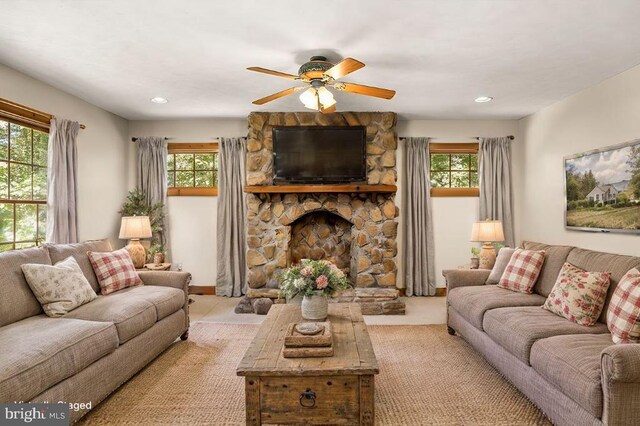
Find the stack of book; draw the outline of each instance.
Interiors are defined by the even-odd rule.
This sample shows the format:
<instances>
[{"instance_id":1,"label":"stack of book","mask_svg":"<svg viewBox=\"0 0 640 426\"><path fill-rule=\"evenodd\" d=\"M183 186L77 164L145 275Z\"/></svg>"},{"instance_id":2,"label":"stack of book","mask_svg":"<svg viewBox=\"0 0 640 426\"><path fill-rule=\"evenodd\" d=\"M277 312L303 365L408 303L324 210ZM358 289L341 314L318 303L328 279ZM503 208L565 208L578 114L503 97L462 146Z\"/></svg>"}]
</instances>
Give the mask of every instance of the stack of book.
<instances>
[{"instance_id":1,"label":"stack of book","mask_svg":"<svg viewBox=\"0 0 640 426\"><path fill-rule=\"evenodd\" d=\"M286 358L325 357L333 356L332 333L331 322L304 323L291 323L288 328L285 337L283 355Z\"/></svg>"}]
</instances>

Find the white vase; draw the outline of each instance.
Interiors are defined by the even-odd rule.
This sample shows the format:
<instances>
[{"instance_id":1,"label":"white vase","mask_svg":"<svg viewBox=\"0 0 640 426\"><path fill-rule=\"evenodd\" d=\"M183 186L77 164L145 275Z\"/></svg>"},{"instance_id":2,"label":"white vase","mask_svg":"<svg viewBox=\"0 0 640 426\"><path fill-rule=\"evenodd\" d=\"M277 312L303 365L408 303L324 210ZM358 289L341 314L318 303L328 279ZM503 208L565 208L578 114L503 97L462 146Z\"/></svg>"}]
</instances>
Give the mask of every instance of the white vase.
<instances>
[{"instance_id":1,"label":"white vase","mask_svg":"<svg viewBox=\"0 0 640 426\"><path fill-rule=\"evenodd\" d=\"M316 321L323 321L327 318L328 312L328 298L323 293L310 296L305 295L302 301L301 307L302 315L303 319L307 320Z\"/></svg>"}]
</instances>

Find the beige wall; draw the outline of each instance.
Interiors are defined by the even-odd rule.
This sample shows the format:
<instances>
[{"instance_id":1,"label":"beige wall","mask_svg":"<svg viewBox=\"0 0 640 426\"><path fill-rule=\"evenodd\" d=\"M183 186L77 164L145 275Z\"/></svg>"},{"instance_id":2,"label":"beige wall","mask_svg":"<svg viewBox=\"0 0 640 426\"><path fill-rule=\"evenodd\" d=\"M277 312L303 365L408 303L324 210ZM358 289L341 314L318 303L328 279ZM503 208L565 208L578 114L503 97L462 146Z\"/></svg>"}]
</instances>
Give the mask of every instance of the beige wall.
<instances>
[{"instance_id":1,"label":"beige wall","mask_svg":"<svg viewBox=\"0 0 640 426\"><path fill-rule=\"evenodd\" d=\"M514 166L521 178L518 184L516 196L517 208L517 235L519 239L529 239L552 243L574 245L587 248L624 254L640 255L640 236L613 233L603 234L565 230L564 217L563 157L569 155L624 142L640 138L640 65L520 120L519 124L523 148L514 159Z\"/></svg>"},{"instance_id":2,"label":"beige wall","mask_svg":"<svg viewBox=\"0 0 640 426\"><path fill-rule=\"evenodd\" d=\"M216 275L216 229L217 197L169 197L168 202L169 234L173 264L182 263L184 270L193 273L192 285L214 285ZM131 121L129 128L130 137L145 136L161 136L170 137L172 143L185 142L209 142L219 137L235 137L247 135L247 121L243 119L186 119L182 120L148 121ZM130 156L131 160L130 165L132 179L129 183L130 188L135 187L135 144L129 143Z\"/></svg>"},{"instance_id":3,"label":"beige wall","mask_svg":"<svg viewBox=\"0 0 640 426\"><path fill-rule=\"evenodd\" d=\"M74 120L86 125L86 129L80 130L78 138L78 216L80 240L109 237L114 245L122 244L117 238L119 229L119 216L118 212L126 194L127 184L130 179L127 154L128 121L84 101L7 67L0 65L0 97L52 114L58 117Z\"/></svg>"},{"instance_id":4,"label":"beige wall","mask_svg":"<svg viewBox=\"0 0 640 426\"><path fill-rule=\"evenodd\" d=\"M470 249L474 243L469 242L472 223L478 220L478 197L433 197L432 202L432 209L434 233L436 281L439 288L445 286L442 270L469 264L471 255ZM514 148L520 143L517 136L517 120L412 120L398 122L397 130L400 137L417 137L421 136L434 138L434 142L473 142L475 136L498 136L515 135ZM404 234L402 228L402 221L405 205L402 198L402 193L404 161L404 145L400 142L398 155L399 191L396 202L400 207L399 260L403 255L403 246ZM398 286L404 287L404 278L403 271L399 271ZM404 262L398 262L401 268Z\"/></svg>"}]
</instances>

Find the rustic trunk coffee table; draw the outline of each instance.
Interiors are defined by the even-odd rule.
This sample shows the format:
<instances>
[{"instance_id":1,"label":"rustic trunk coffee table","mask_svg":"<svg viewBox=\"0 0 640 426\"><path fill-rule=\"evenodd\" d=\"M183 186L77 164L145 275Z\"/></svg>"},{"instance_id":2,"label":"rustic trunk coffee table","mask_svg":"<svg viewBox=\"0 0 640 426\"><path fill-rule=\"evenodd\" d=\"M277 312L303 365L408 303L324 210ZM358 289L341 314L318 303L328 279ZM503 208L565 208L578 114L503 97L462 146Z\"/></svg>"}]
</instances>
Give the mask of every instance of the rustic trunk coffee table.
<instances>
[{"instance_id":1,"label":"rustic trunk coffee table","mask_svg":"<svg viewBox=\"0 0 640 426\"><path fill-rule=\"evenodd\" d=\"M333 324L333 343L334 353L333 357L309 358L283 358L284 337L291 322L303 322L299 305L283 304L273 306L237 369L237 374L245 377L246 425L275 424L299 424L374 425L374 375L379 373L378 363L358 304L331 303L328 319Z\"/></svg>"}]
</instances>

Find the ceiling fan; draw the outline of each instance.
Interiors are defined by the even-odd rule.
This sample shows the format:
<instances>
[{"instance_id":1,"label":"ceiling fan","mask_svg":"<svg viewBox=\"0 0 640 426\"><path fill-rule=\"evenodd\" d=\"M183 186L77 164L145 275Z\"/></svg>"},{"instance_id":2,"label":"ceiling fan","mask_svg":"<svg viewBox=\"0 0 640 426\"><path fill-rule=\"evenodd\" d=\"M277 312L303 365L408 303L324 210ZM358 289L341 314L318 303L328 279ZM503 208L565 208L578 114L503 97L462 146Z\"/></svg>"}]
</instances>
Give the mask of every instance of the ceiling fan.
<instances>
[{"instance_id":1,"label":"ceiling fan","mask_svg":"<svg viewBox=\"0 0 640 426\"><path fill-rule=\"evenodd\" d=\"M326 87L331 87L336 90L368 96L390 99L395 95L395 91L387 89L339 81L337 80L365 66L365 64L352 58L347 58L336 64L327 61L326 56L312 56L310 60L301 66L298 71L298 76L259 67L249 67L248 70L300 81L307 84L290 88L254 101L253 104L261 105L274 100L306 89L299 97L305 107L325 113L335 112L336 108L336 102L332 94Z\"/></svg>"}]
</instances>

